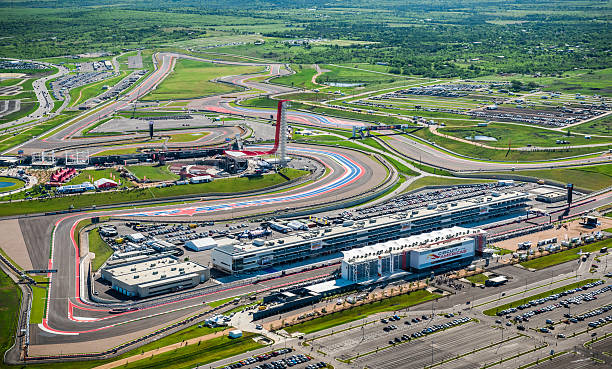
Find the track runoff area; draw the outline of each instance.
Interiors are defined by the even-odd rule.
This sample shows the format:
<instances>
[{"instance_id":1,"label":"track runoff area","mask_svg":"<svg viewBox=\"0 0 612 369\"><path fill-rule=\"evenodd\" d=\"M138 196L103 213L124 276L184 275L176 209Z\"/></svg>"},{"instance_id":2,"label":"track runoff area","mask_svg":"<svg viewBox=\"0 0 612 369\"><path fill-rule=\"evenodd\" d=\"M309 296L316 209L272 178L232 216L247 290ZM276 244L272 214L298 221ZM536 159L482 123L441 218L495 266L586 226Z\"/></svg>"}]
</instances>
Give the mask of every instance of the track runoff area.
<instances>
[{"instance_id":1,"label":"track runoff area","mask_svg":"<svg viewBox=\"0 0 612 369\"><path fill-rule=\"evenodd\" d=\"M208 301L264 292L296 284L312 281L328 275L336 269L337 265L327 266L295 272L285 276L276 276L262 283L240 283L236 281L223 284L213 291L176 293L170 296L134 302L137 310L108 314L114 306L126 306L126 303L106 304L92 301L86 288L88 258L82 259L75 238L75 231L78 221L85 219L82 214L61 217L55 223L49 269L57 269L59 273L49 273L50 285L44 318L35 335L34 342L45 345L99 340L120 336L135 337L202 310L202 298ZM365 192L381 182L363 179L374 174L372 160L366 156L333 147L285 147L287 153L315 157L332 170L322 180L306 186L273 195L262 195L251 198L229 198L197 204L111 212L116 217L167 221L175 217L227 218L231 214L249 215L268 210L297 207L301 204L315 204L317 199L339 197L344 198ZM349 127L365 123L301 112L288 112L287 120L323 127ZM143 83L143 92L130 95L130 100L119 104L127 104L158 84L171 69L173 55L163 55L161 67ZM224 113L241 114L256 117L270 116L270 110L234 107L222 102L217 102L209 110ZM95 120L84 120L72 125L52 136L51 142L61 143L77 132L92 124ZM281 126L280 120L277 124L275 147L249 147L245 155L274 154L279 148L278 133ZM101 114L110 114L122 106L106 107ZM89 213L86 218L97 216L108 216L109 212Z\"/></svg>"}]
</instances>

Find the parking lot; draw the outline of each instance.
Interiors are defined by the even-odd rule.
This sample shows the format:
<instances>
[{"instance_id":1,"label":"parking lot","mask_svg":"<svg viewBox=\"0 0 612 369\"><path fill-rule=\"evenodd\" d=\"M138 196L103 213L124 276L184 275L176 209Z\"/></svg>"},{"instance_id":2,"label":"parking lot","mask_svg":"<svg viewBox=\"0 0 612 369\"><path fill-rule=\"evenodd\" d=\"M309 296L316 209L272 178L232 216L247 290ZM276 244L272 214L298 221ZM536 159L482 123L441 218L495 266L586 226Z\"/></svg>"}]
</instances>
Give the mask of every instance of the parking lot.
<instances>
[{"instance_id":1,"label":"parking lot","mask_svg":"<svg viewBox=\"0 0 612 369\"><path fill-rule=\"evenodd\" d=\"M217 369L236 369L240 368L257 369L285 369L289 367L293 367L301 369L313 369L326 368L327 364L321 361L314 360L311 356L299 353L295 353L293 349L289 348L285 348L245 358L241 360Z\"/></svg>"}]
</instances>

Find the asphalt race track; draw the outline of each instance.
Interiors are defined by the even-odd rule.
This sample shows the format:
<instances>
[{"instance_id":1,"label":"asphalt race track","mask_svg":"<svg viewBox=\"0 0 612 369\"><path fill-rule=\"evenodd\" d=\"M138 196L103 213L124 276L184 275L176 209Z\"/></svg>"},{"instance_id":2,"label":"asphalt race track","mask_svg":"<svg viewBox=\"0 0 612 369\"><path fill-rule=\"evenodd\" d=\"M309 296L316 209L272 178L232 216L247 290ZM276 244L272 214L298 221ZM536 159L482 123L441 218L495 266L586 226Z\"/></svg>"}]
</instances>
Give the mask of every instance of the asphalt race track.
<instances>
[{"instance_id":1,"label":"asphalt race track","mask_svg":"<svg viewBox=\"0 0 612 369\"><path fill-rule=\"evenodd\" d=\"M91 304L82 296L79 288L81 271L79 270L80 260L77 247L73 239L74 228L78 220L85 218L81 215L70 215L58 220L54 231L52 257L48 267L58 269L58 273L51 275L52 281L48 306L43 324L33 332L34 344L96 340L152 328L151 318L163 312L165 322L202 309L200 299L203 295L158 306L154 306L131 313L108 315L108 308L100 307ZM264 195L252 197L245 201L238 201L230 199L211 201L195 206L175 206L135 213L131 210L120 211L113 215L148 217L156 217L163 219L173 216L186 216L206 214L206 219L211 219L215 216L222 217L232 214L236 216L277 209L281 206L292 206L309 205L328 200L330 196L335 196L339 199L351 198L380 183L384 177L385 169L367 156L346 150L338 149L328 150L303 147L290 147L288 151L306 155L314 155L330 169L330 173L320 180L302 187L274 195ZM214 300L298 281L327 274L332 268L321 269L279 278L274 281L227 290L214 295ZM91 212L86 218L97 215Z\"/></svg>"}]
</instances>

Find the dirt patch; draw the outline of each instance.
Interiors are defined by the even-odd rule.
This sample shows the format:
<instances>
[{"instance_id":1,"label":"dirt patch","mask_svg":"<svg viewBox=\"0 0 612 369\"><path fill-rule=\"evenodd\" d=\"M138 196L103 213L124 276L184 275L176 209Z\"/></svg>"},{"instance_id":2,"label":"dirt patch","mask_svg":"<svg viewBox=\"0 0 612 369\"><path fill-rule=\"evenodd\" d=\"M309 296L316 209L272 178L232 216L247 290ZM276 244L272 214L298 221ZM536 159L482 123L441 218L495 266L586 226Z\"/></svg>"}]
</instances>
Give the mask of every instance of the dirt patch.
<instances>
[{"instance_id":1,"label":"dirt patch","mask_svg":"<svg viewBox=\"0 0 612 369\"><path fill-rule=\"evenodd\" d=\"M6 220L0 221L0 232L3 236L0 240L0 248L20 267L27 270L33 268L26 245L24 240L19 222L17 219Z\"/></svg>"}]
</instances>

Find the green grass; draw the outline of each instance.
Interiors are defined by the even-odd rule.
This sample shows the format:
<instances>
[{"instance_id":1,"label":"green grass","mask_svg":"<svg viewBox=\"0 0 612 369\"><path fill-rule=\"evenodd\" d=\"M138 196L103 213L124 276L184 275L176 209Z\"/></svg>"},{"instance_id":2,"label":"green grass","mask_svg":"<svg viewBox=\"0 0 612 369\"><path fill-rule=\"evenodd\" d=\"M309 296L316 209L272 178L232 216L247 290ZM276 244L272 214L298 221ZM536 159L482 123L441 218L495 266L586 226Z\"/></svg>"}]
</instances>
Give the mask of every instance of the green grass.
<instances>
[{"instance_id":1,"label":"green grass","mask_svg":"<svg viewBox=\"0 0 612 369\"><path fill-rule=\"evenodd\" d=\"M110 205L126 203L142 200L161 199L178 196L191 195L203 195L215 193L239 192L260 190L287 182L288 181L277 173L251 178L227 178L217 179L212 182L160 188L133 189L126 191L117 191L85 194L40 200L21 201L17 207L14 203L0 203L0 215L11 215L37 213L52 211L67 210L72 205L75 209L86 208L96 205ZM292 180L307 174L307 172L293 169L284 169L283 173Z\"/></svg>"},{"instance_id":2,"label":"green grass","mask_svg":"<svg viewBox=\"0 0 612 369\"><path fill-rule=\"evenodd\" d=\"M595 166L541 170L527 170L499 173L491 173L487 172L482 174L511 174L556 181L562 183L573 183L576 187L591 190L599 190L607 187L612 186L612 164L604 164Z\"/></svg>"},{"instance_id":3,"label":"green grass","mask_svg":"<svg viewBox=\"0 0 612 369\"><path fill-rule=\"evenodd\" d=\"M172 351L153 356L153 358L147 358L121 366L123 368L142 368L153 369L157 368L170 369L176 369L191 368L201 364L205 364L264 347L264 345L258 343L253 340L256 334L245 332L243 337L236 339L231 339L226 336L220 337L205 341L198 345L191 345L179 348Z\"/></svg>"},{"instance_id":4,"label":"green grass","mask_svg":"<svg viewBox=\"0 0 612 369\"><path fill-rule=\"evenodd\" d=\"M479 179L467 179L451 177L441 177L425 176L417 179L409 185L406 191L416 190L417 189L428 186L451 186L463 184L475 184L480 183L495 182L491 180Z\"/></svg>"},{"instance_id":5,"label":"green grass","mask_svg":"<svg viewBox=\"0 0 612 369\"><path fill-rule=\"evenodd\" d=\"M105 178L113 180L114 175L115 181L121 184L128 183L124 179L120 178L118 170L112 169L105 169L99 170L83 170L78 172L80 173L65 184L67 185L80 184L84 182L88 182L92 183L101 178Z\"/></svg>"},{"instance_id":6,"label":"green grass","mask_svg":"<svg viewBox=\"0 0 612 369\"><path fill-rule=\"evenodd\" d=\"M138 178L142 180L146 179L150 181L156 181L175 180L180 178L179 176L169 171L168 166L160 166L138 165L133 165L125 167L128 170Z\"/></svg>"},{"instance_id":7,"label":"green grass","mask_svg":"<svg viewBox=\"0 0 612 369\"><path fill-rule=\"evenodd\" d=\"M371 71L355 69L352 67L345 67L329 65L321 65L321 68L329 71L319 76L317 82L321 83L331 82L342 83L362 83L366 84L373 83L391 83L399 80L406 79L406 77L395 75L382 74Z\"/></svg>"},{"instance_id":8,"label":"green grass","mask_svg":"<svg viewBox=\"0 0 612 369\"><path fill-rule=\"evenodd\" d=\"M174 134L170 135L170 138L168 142L189 142L198 140L208 135L210 133L208 132L199 132L195 133L193 132L191 133L186 133Z\"/></svg>"},{"instance_id":9,"label":"green grass","mask_svg":"<svg viewBox=\"0 0 612 369\"><path fill-rule=\"evenodd\" d=\"M136 147L132 147L130 148L112 149L101 151L92 155L93 156L101 156L116 155L120 155L133 154L138 152L138 148Z\"/></svg>"},{"instance_id":10,"label":"green grass","mask_svg":"<svg viewBox=\"0 0 612 369\"><path fill-rule=\"evenodd\" d=\"M166 100L189 99L217 94L239 91L240 89L230 85L220 83L210 82L212 79L224 76L241 74L254 73L261 71L261 67L253 66L223 66L215 64L185 59L180 59L176 64L173 72L153 91L144 97L143 100Z\"/></svg>"},{"instance_id":11,"label":"green grass","mask_svg":"<svg viewBox=\"0 0 612 369\"><path fill-rule=\"evenodd\" d=\"M12 345L14 341L14 334L17 328L19 309L21 297L21 291L9 276L2 270L0 270L0 353L0 357L4 358L4 354Z\"/></svg>"},{"instance_id":12,"label":"green grass","mask_svg":"<svg viewBox=\"0 0 612 369\"><path fill-rule=\"evenodd\" d=\"M478 274L466 277L467 280L473 283L484 284L487 279L488 281L489 277L481 273L479 274Z\"/></svg>"},{"instance_id":13,"label":"green grass","mask_svg":"<svg viewBox=\"0 0 612 369\"><path fill-rule=\"evenodd\" d=\"M120 368L162 368L185 369L231 357L249 351L255 350L265 346L255 342L252 338L257 335L245 332L243 337L238 339L230 339L226 336L204 341L200 344L185 346L162 354L156 355L152 358L147 357L124 366ZM196 325L132 350L115 358L103 360L79 361L71 361L46 364L28 364L27 369L88 369L129 357L137 356L145 352L193 338L199 337L223 329L198 328Z\"/></svg>"},{"instance_id":14,"label":"green grass","mask_svg":"<svg viewBox=\"0 0 612 369\"><path fill-rule=\"evenodd\" d=\"M430 142L434 142L438 145L456 153L475 158L494 161L505 161L526 162L538 160L552 160L565 158L573 156L589 154L608 150L612 145L595 147L586 147L570 149L558 148L552 149L548 151L525 151L492 149L486 148L468 143L460 142L453 139L439 136L432 133L426 129L419 129L411 133Z\"/></svg>"},{"instance_id":15,"label":"green grass","mask_svg":"<svg viewBox=\"0 0 612 369\"><path fill-rule=\"evenodd\" d=\"M30 324L38 324L42 323L45 313L47 298L48 284L41 283L35 286L33 284L32 289L33 293L32 308L30 318ZM38 282L45 282L49 279L45 276L34 276L33 278Z\"/></svg>"},{"instance_id":16,"label":"green grass","mask_svg":"<svg viewBox=\"0 0 612 369\"><path fill-rule=\"evenodd\" d=\"M475 141L489 146L507 148L510 142L512 148L525 147L529 144L541 147L549 147L564 146L556 144L556 140L565 140L570 143L565 146L570 145L574 146L592 144L608 143L612 141L612 138L594 137L585 140L584 136L571 134L569 136L564 132L555 131L534 127L521 126L513 124L496 123L492 123L485 127L478 127L475 125L471 127L446 127L437 129L440 133L460 138L471 137L475 135L482 135L496 138L498 141Z\"/></svg>"},{"instance_id":17,"label":"green grass","mask_svg":"<svg viewBox=\"0 0 612 369\"><path fill-rule=\"evenodd\" d=\"M387 155L383 156L396 168L399 173L409 176L417 176L420 174L419 173L411 169L398 161ZM374 142L378 144L375 140Z\"/></svg>"},{"instance_id":18,"label":"green grass","mask_svg":"<svg viewBox=\"0 0 612 369\"><path fill-rule=\"evenodd\" d=\"M612 135L612 115L608 115L608 116L590 121L573 127L572 131L581 133L590 134L608 135Z\"/></svg>"},{"instance_id":19,"label":"green grass","mask_svg":"<svg viewBox=\"0 0 612 369\"><path fill-rule=\"evenodd\" d=\"M0 188L0 193L5 192L12 191L21 188L25 186L25 182L21 180L15 178L7 177L0 177L0 182L3 182L12 183L12 185L5 187Z\"/></svg>"},{"instance_id":20,"label":"green grass","mask_svg":"<svg viewBox=\"0 0 612 369\"><path fill-rule=\"evenodd\" d=\"M597 94L607 96L612 96L612 91L610 88L610 81L612 81L612 68L590 71L579 75L575 75L568 78L561 78L552 80L551 82L546 84L544 90L551 91L562 91L570 93Z\"/></svg>"},{"instance_id":21,"label":"green grass","mask_svg":"<svg viewBox=\"0 0 612 369\"><path fill-rule=\"evenodd\" d=\"M104 242L100 236L98 227L90 232L88 236L89 240L89 251L95 254L95 258L93 259L91 263L93 271L97 271L104 263L113 253L113 249L105 242Z\"/></svg>"},{"instance_id":22,"label":"green grass","mask_svg":"<svg viewBox=\"0 0 612 369\"><path fill-rule=\"evenodd\" d=\"M504 304L484 311L483 314L490 316L495 316L497 311L504 310L522 305L531 300L539 299L571 289L577 288L598 280L596 279L588 279L582 281L576 282L553 289L534 295L527 296L527 297Z\"/></svg>"},{"instance_id":23,"label":"green grass","mask_svg":"<svg viewBox=\"0 0 612 369\"><path fill-rule=\"evenodd\" d=\"M612 239L608 239L591 244L580 246L575 248L556 253L551 254L530 260L520 263L523 267L537 270L556 265L570 261L579 259L581 255L577 254L582 250L584 252L594 252L598 251L603 247L610 247L612 244Z\"/></svg>"},{"instance_id":24,"label":"green grass","mask_svg":"<svg viewBox=\"0 0 612 369\"><path fill-rule=\"evenodd\" d=\"M390 311L398 311L402 309L428 301L439 298L441 296L424 290L419 290L411 293L389 298L376 302L354 307L343 311L330 314L325 316L284 328L288 333L299 332L306 334L315 332L364 318L376 313Z\"/></svg>"},{"instance_id":25,"label":"green grass","mask_svg":"<svg viewBox=\"0 0 612 369\"><path fill-rule=\"evenodd\" d=\"M71 101L69 106L72 107L84 102L91 98L101 94L105 91L102 87L106 85L111 87L119 82L128 75L128 71L123 71L118 75L114 77L107 79L82 86L70 90L70 95Z\"/></svg>"},{"instance_id":26,"label":"green grass","mask_svg":"<svg viewBox=\"0 0 612 369\"><path fill-rule=\"evenodd\" d=\"M269 81L272 83L306 89L314 89L322 87L312 83L312 78L316 73L316 69L314 69L312 65L306 65L292 64L291 67L295 72L295 74L274 78Z\"/></svg>"},{"instance_id":27,"label":"green grass","mask_svg":"<svg viewBox=\"0 0 612 369\"><path fill-rule=\"evenodd\" d=\"M55 117L44 122L31 127L25 129L16 135L9 138L0 142L0 151L4 151L23 143L27 141L36 136L39 136L57 127L65 122L75 115L71 113L69 114L61 114Z\"/></svg>"},{"instance_id":28,"label":"green grass","mask_svg":"<svg viewBox=\"0 0 612 369\"><path fill-rule=\"evenodd\" d=\"M298 102L291 102L291 108L297 110L297 109L306 110L313 113L361 121L376 122L394 124L406 124L406 121L393 116L381 116L364 113L355 112L346 110L342 110L326 107L308 105ZM248 99L241 102L242 106L250 107L269 108L276 108L278 101L267 97L258 97L256 98Z\"/></svg>"}]
</instances>

